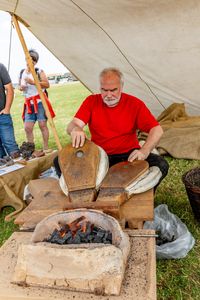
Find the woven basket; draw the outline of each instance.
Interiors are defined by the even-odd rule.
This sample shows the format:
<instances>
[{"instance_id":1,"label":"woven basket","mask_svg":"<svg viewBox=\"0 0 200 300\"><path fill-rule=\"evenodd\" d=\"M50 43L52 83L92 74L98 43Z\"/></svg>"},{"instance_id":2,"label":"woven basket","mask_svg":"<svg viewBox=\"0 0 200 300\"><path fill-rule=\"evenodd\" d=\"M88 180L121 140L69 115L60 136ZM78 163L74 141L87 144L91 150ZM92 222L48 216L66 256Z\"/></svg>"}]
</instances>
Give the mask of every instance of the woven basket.
<instances>
[{"instance_id":1,"label":"woven basket","mask_svg":"<svg viewBox=\"0 0 200 300\"><path fill-rule=\"evenodd\" d=\"M193 212L196 219L200 222L200 168L198 167L195 168L187 172L182 176L182 180L185 186L186 190L190 203Z\"/></svg>"}]
</instances>

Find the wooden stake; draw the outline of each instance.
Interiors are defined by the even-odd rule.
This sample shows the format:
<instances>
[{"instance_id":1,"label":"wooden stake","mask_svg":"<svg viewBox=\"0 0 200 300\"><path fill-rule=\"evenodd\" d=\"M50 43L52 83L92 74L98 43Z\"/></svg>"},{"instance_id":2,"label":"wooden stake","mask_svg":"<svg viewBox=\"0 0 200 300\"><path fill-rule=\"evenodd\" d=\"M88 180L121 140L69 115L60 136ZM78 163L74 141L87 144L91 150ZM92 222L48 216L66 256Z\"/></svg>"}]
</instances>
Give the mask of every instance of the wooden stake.
<instances>
[{"instance_id":1,"label":"wooden stake","mask_svg":"<svg viewBox=\"0 0 200 300\"><path fill-rule=\"evenodd\" d=\"M34 65L33 64L32 59L30 55L27 47L22 33L18 22L17 16L13 14L12 17L12 19L14 23L16 29L22 46L24 51L27 62L29 67L30 67L31 73L34 79L35 84L39 95L43 105L49 122L55 139L55 141L59 150L63 149L62 148L56 129L48 107L41 87L39 81L38 77L35 71Z\"/></svg>"}]
</instances>

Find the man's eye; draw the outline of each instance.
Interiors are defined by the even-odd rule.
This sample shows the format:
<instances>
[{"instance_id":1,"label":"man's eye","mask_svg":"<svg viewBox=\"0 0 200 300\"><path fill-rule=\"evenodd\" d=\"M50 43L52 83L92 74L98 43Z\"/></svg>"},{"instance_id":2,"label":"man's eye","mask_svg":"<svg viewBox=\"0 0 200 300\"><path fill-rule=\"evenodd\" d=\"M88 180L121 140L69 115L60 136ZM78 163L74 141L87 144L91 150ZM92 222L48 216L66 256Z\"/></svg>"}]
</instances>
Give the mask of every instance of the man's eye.
<instances>
[{"instance_id":1,"label":"man's eye","mask_svg":"<svg viewBox=\"0 0 200 300\"><path fill-rule=\"evenodd\" d=\"M119 89L116 88L111 90L107 90L101 89L102 94L103 93L110 92L115 92Z\"/></svg>"}]
</instances>

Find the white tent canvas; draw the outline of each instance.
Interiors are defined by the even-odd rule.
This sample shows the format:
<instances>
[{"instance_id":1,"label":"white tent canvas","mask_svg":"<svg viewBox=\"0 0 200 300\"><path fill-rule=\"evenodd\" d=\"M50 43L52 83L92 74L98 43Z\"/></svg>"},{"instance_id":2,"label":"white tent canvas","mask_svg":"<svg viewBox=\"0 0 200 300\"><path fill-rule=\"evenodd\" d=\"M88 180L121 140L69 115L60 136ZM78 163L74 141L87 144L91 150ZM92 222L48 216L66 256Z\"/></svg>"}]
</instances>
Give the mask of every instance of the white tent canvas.
<instances>
[{"instance_id":1,"label":"white tent canvas","mask_svg":"<svg viewBox=\"0 0 200 300\"><path fill-rule=\"evenodd\" d=\"M65 66L90 90L95 93L99 91L97 76L103 68L113 66L121 69L125 77L125 85L124 90L142 99L156 116L158 115L173 102L185 103L187 112L194 115L199 115L200 111L200 33L200 2L195 0L169 1L159 0L103 0L99 1L87 0L67 0L63 1L49 0L42 1L36 0L31 1L21 0L0 0L0 9L16 14L27 24L29 29Z\"/></svg>"}]
</instances>

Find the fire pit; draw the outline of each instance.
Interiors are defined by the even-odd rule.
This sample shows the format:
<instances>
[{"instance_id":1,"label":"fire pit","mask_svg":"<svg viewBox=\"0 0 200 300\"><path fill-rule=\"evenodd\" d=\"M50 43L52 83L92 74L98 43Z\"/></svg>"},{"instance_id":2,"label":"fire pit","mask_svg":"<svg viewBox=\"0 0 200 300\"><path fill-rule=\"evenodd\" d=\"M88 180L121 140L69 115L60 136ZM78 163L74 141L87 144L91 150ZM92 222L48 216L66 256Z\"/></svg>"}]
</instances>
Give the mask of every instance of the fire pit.
<instances>
[{"instance_id":1,"label":"fire pit","mask_svg":"<svg viewBox=\"0 0 200 300\"><path fill-rule=\"evenodd\" d=\"M79 209L70 211L57 213L42 220L36 227L32 237L32 243L25 245L20 245L18 253L18 259L13 280L14 283L25 285L31 285L80 291L91 292L99 294L112 295L119 295L130 247L128 236L122 230L119 224L114 218L99 211L83 209Z\"/></svg>"},{"instance_id":2,"label":"fire pit","mask_svg":"<svg viewBox=\"0 0 200 300\"><path fill-rule=\"evenodd\" d=\"M60 228L59 229L55 228L55 229L51 235L46 239L44 241L56 244L64 245L65 244L71 244L92 243L97 243L112 244L112 234L109 230L105 230L102 228L96 226L87 220L85 216L81 216L73 221L73 222L66 224L59 224Z\"/></svg>"}]
</instances>

